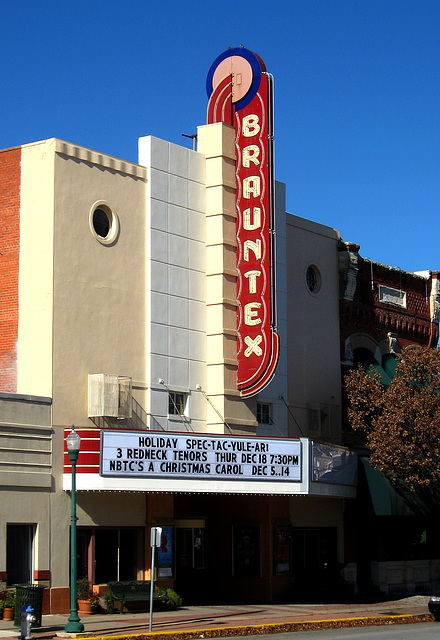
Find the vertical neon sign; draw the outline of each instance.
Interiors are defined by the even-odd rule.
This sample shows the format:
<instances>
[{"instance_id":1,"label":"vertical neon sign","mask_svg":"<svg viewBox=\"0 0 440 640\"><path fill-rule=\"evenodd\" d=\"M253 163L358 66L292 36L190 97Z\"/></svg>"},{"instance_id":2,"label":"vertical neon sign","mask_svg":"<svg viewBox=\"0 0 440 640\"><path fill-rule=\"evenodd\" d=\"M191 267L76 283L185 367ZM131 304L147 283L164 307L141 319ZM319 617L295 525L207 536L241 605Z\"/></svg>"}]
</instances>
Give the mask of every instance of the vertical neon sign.
<instances>
[{"instance_id":1,"label":"vertical neon sign","mask_svg":"<svg viewBox=\"0 0 440 640\"><path fill-rule=\"evenodd\" d=\"M275 372L279 355L279 338L276 327L275 279L274 181L273 166L273 81L262 60L254 53L241 47L230 49L219 56L212 65L207 77L208 109L208 124L221 121L235 126L236 166L237 256L237 387L243 397L249 397L261 391L271 380Z\"/></svg>"}]
</instances>

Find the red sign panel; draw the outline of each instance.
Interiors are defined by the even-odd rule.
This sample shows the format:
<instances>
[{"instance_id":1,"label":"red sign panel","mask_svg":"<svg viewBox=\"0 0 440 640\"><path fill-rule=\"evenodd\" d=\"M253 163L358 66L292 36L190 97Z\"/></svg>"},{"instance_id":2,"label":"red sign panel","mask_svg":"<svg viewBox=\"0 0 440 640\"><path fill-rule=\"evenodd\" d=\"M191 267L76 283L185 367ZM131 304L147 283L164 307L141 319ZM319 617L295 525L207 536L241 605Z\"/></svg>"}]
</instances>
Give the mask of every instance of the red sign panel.
<instances>
[{"instance_id":1,"label":"red sign panel","mask_svg":"<svg viewBox=\"0 0 440 640\"><path fill-rule=\"evenodd\" d=\"M246 49L229 49L215 61L208 76L208 90L210 97L208 108L208 123L220 121L235 125L236 137L237 280L237 387L245 398L254 395L267 385L274 375L279 353L279 337L276 330L274 237L274 195L272 117L272 80L260 58Z\"/></svg>"}]
</instances>

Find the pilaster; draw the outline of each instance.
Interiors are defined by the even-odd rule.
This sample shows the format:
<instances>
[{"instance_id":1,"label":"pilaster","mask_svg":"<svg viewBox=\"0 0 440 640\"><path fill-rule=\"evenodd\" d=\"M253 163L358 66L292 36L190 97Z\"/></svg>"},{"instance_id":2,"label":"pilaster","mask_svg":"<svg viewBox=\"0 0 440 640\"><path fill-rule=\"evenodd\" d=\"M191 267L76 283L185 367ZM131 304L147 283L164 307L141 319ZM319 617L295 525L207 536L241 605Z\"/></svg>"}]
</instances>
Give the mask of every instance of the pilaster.
<instances>
[{"instance_id":1,"label":"pilaster","mask_svg":"<svg viewBox=\"0 0 440 640\"><path fill-rule=\"evenodd\" d=\"M242 401L236 385L237 366L236 353L237 334L236 327L237 304L236 299L236 218L235 195L235 131L232 127L221 122L198 127L198 151L206 156L206 266L207 288L207 386L206 393L213 406L209 404L207 414L207 432L224 433L227 429L220 416L235 430L256 426L255 415L249 408L249 402Z\"/></svg>"}]
</instances>

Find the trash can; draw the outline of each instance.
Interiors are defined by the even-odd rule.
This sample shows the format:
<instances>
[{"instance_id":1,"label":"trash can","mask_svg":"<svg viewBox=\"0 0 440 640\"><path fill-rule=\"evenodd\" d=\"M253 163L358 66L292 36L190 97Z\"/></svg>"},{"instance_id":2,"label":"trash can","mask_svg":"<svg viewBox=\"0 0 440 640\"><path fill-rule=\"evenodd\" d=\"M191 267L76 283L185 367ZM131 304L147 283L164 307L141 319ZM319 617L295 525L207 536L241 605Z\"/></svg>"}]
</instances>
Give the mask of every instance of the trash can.
<instances>
[{"instance_id":1,"label":"trash can","mask_svg":"<svg viewBox=\"0 0 440 640\"><path fill-rule=\"evenodd\" d=\"M40 585L28 584L16 584L14 586L16 590L15 612L14 619L14 626L21 626L21 608L26 605L30 605L34 609L35 622L32 623L32 627L42 627L42 616L43 594L44 587Z\"/></svg>"}]
</instances>

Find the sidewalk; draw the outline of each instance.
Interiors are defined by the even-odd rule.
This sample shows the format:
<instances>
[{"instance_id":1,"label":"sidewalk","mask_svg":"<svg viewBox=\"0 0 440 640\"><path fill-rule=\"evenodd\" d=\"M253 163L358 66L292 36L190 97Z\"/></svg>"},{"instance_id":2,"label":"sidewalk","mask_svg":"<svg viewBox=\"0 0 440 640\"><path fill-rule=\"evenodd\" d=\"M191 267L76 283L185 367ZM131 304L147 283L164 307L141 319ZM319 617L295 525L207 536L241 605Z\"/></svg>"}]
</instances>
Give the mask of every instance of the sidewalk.
<instances>
[{"instance_id":1,"label":"sidewalk","mask_svg":"<svg viewBox=\"0 0 440 640\"><path fill-rule=\"evenodd\" d=\"M80 619L86 628L81 636L142 636L142 640L147 640L150 636L156 640L176 638L183 640L191 638L227 637L250 635L252 626L259 633L272 633L344 626L364 626L376 624L411 623L433 620L428 611L428 596L413 596L394 600L350 603L301 604L239 605L188 606L175 611L153 612L152 634L149 634L149 612L84 616ZM41 640L72 637L63 630L69 616L53 615L43 615L42 628L32 630L32 637ZM13 622L0 620L0 639L8 638L16 640L20 633L20 628L14 626Z\"/></svg>"}]
</instances>

